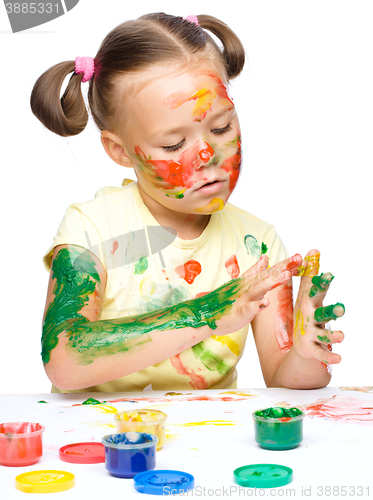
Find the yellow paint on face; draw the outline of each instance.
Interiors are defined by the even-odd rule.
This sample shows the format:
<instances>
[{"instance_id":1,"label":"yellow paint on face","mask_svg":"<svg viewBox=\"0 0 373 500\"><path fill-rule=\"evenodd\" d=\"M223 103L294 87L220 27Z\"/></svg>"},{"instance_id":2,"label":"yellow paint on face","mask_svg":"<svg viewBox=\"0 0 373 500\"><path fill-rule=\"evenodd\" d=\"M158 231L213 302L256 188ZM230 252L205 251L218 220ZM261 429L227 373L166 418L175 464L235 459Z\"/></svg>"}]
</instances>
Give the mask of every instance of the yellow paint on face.
<instances>
[{"instance_id":1,"label":"yellow paint on face","mask_svg":"<svg viewBox=\"0 0 373 500\"><path fill-rule=\"evenodd\" d=\"M300 309L299 309L296 314L296 318L294 330L294 337L299 333L301 333L303 335L305 334L304 321L302 313Z\"/></svg>"},{"instance_id":2,"label":"yellow paint on face","mask_svg":"<svg viewBox=\"0 0 373 500\"><path fill-rule=\"evenodd\" d=\"M223 209L224 207L224 203L222 199L218 198L213 198L208 204L203 207L195 209L196 212L203 214L211 214L218 211Z\"/></svg>"},{"instance_id":3,"label":"yellow paint on face","mask_svg":"<svg viewBox=\"0 0 373 500\"><path fill-rule=\"evenodd\" d=\"M216 341L220 342L223 345L227 346L231 352L237 356L238 356L240 351L240 347L237 342L236 343L233 339L226 335L227 336L220 336L212 335L211 338Z\"/></svg>"},{"instance_id":4,"label":"yellow paint on face","mask_svg":"<svg viewBox=\"0 0 373 500\"><path fill-rule=\"evenodd\" d=\"M298 269L297 277L298 276L307 276L312 277L318 275L319 271L320 264L319 263L320 257L320 253L314 253L316 254L310 256L306 256L305 259L307 262L307 267L301 266Z\"/></svg>"}]
</instances>

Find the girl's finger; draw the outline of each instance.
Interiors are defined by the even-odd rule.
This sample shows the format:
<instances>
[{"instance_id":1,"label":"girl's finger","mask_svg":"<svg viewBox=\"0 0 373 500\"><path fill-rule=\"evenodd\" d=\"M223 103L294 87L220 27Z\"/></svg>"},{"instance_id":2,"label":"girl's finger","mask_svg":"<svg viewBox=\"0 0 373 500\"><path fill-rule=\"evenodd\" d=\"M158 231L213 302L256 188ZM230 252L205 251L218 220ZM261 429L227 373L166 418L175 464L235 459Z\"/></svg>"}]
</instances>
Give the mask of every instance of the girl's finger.
<instances>
[{"instance_id":1,"label":"girl's finger","mask_svg":"<svg viewBox=\"0 0 373 500\"><path fill-rule=\"evenodd\" d=\"M298 270L297 276L305 276L312 277L318 274L319 270L319 266L320 254L319 250L314 249L309 251L306 255L304 259L306 262L306 266L302 265Z\"/></svg>"},{"instance_id":2,"label":"girl's finger","mask_svg":"<svg viewBox=\"0 0 373 500\"><path fill-rule=\"evenodd\" d=\"M315 343L313 349L312 353L314 358L322 362L327 365L328 364L338 364L341 360L341 356L338 354L331 352L325 344L325 346L320 344Z\"/></svg>"},{"instance_id":3,"label":"girl's finger","mask_svg":"<svg viewBox=\"0 0 373 500\"><path fill-rule=\"evenodd\" d=\"M330 321L330 320L334 320L344 315L345 311L344 305L340 303L335 303L337 304L317 308L314 313L314 318L316 322L321 323L326 323Z\"/></svg>"},{"instance_id":4,"label":"girl's finger","mask_svg":"<svg viewBox=\"0 0 373 500\"><path fill-rule=\"evenodd\" d=\"M251 279L258 275L261 271L266 270L268 267L268 258L266 255L262 255L256 263L252 266L245 272L243 273L241 277L245 279Z\"/></svg>"},{"instance_id":5,"label":"girl's finger","mask_svg":"<svg viewBox=\"0 0 373 500\"><path fill-rule=\"evenodd\" d=\"M276 276L270 275L255 283L249 288L247 292L249 300L257 300L261 298L268 292L274 289L291 280L292 276L291 271L286 271Z\"/></svg>"},{"instance_id":6,"label":"girl's finger","mask_svg":"<svg viewBox=\"0 0 373 500\"><path fill-rule=\"evenodd\" d=\"M317 337L318 342L324 344L333 344L340 343L344 340L344 336L343 332L339 331L333 331L326 329L320 329L320 331Z\"/></svg>"},{"instance_id":7,"label":"girl's finger","mask_svg":"<svg viewBox=\"0 0 373 500\"><path fill-rule=\"evenodd\" d=\"M332 281L333 281L334 277L332 273L328 272L320 275L312 276L312 284L308 292L308 296L311 298L313 306L316 307L321 306L323 301Z\"/></svg>"}]
</instances>

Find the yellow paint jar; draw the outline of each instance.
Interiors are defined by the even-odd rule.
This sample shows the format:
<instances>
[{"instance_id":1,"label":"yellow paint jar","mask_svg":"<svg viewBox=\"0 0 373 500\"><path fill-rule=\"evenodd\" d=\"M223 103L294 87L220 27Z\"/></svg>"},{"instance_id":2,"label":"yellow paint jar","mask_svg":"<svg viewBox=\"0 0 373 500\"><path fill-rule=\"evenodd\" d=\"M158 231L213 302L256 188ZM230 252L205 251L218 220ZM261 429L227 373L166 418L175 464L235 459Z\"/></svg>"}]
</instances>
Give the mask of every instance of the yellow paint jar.
<instances>
[{"instance_id":1,"label":"yellow paint jar","mask_svg":"<svg viewBox=\"0 0 373 500\"><path fill-rule=\"evenodd\" d=\"M125 411L118 413L114 416L118 433L131 432L136 432L152 434L158 437L157 451L161 449L165 441L165 423L168 416L163 412L158 410L144 409L136 410Z\"/></svg>"}]
</instances>

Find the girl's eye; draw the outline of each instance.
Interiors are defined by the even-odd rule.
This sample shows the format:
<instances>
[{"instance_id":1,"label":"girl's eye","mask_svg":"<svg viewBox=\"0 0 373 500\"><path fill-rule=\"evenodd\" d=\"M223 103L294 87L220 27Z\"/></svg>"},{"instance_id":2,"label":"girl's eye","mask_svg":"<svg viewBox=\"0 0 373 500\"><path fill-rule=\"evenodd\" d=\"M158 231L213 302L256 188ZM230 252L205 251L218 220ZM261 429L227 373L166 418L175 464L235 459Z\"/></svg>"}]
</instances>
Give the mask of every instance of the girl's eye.
<instances>
[{"instance_id":1,"label":"girl's eye","mask_svg":"<svg viewBox=\"0 0 373 500\"><path fill-rule=\"evenodd\" d=\"M232 127L230 122L226 127L222 128L214 129L211 130L212 133L216 135L221 135L226 133L232 130Z\"/></svg>"},{"instance_id":2,"label":"girl's eye","mask_svg":"<svg viewBox=\"0 0 373 500\"><path fill-rule=\"evenodd\" d=\"M178 143L178 144L170 146L163 146L162 149L167 152L174 152L182 148L183 145L185 141L183 138L183 140Z\"/></svg>"}]
</instances>

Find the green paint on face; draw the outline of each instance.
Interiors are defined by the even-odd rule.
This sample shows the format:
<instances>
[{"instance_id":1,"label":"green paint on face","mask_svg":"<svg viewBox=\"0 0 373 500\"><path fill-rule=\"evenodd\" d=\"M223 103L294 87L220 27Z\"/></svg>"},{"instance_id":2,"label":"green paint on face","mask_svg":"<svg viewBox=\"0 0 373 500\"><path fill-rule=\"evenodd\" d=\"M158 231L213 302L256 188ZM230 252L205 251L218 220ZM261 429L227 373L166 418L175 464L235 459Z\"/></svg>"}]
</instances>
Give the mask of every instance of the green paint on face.
<instances>
[{"instance_id":1,"label":"green paint on face","mask_svg":"<svg viewBox=\"0 0 373 500\"><path fill-rule=\"evenodd\" d=\"M146 256L143 256L136 262L135 267L134 274L140 275L144 273L148 268L148 262Z\"/></svg>"},{"instance_id":2,"label":"green paint on face","mask_svg":"<svg viewBox=\"0 0 373 500\"><path fill-rule=\"evenodd\" d=\"M298 416L302 414L302 411L299 409L294 407L290 408L276 407L271 407L263 410L259 410L254 414L257 416L265 418L292 418Z\"/></svg>"},{"instance_id":3,"label":"green paint on face","mask_svg":"<svg viewBox=\"0 0 373 500\"><path fill-rule=\"evenodd\" d=\"M171 195L167 193L166 192L166 196L171 197L178 199L180 199L184 198L184 197L183 193L180 193Z\"/></svg>"},{"instance_id":4,"label":"green paint on face","mask_svg":"<svg viewBox=\"0 0 373 500\"><path fill-rule=\"evenodd\" d=\"M96 283L100 283L100 277L96 270L94 262L88 253L81 253L75 249L71 248L64 248L59 251L53 262L52 273L52 278L56 279L53 291L55 295L53 302L50 303L44 320L42 338L42 359L45 364L50 360L50 352L58 345L58 335L72 326L87 321L79 312L88 301L91 294L95 292Z\"/></svg>"},{"instance_id":5,"label":"green paint on face","mask_svg":"<svg viewBox=\"0 0 373 500\"><path fill-rule=\"evenodd\" d=\"M314 313L314 317L315 321L322 323L327 322L331 320L335 320L340 317L345 313L345 309L344 305L340 303L335 303L337 304L317 308ZM338 312L343 314L335 314Z\"/></svg>"},{"instance_id":6,"label":"green paint on face","mask_svg":"<svg viewBox=\"0 0 373 500\"><path fill-rule=\"evenodd\" d=\"M334 278L335 277L331 274L326 275L322 272L321 275L317 275L312 277L312 282L313 284L309 292L309 297L314 297L317 293L326 291L330 285L330 284Z\"/></svg>"},{"instance_id":7,"label":"green paint on face","mask_svg":"<svg viewBox=\"0 0 373 500\"><path fill-rule=\"evenodd\" d=\"M263 242L262 241L261 248L261 255L262 255L267 253L268 249L267 245Z\"/></svg>"},{"instance_id":8,"label":"green paint on face","mask_svg":"<svg viewBox=\"0 0 373 500\"><path fill-rule=\"evenodd\" d=\"M320 342L326 343L330 343L330 339L325 335L326 336L322 336L318 335L317 337Z\"/></svg>"},{"instance_id":9,"label":"green paint on face","mask_svg":"<svg viewBox=\"0 0 373 500\"><path fill-rule=\"evenodd\" d=\"M58 345L58 335L65 331L69 341L67 347L77 354L80 363L89 364L98 357L127 351L146 342L151 341L150 332L176 329L189 327L198 328L207 325L213 330L217 328L216 321L230 313L234 302L247 290L247 286L242 278L233 279L212 292L203 296L139 315L109 320L89 321L79 313L95 289L99 276L88 252L81 254L75 249L66 249L59 252L53 262L53 276L56 280L54 301L49 306L44 323L42 341L42 357L44 364L50 360L50 352ZM218 369L224 370L223 366L217 363Z\"/></svg>"},{"instance_id":10,"label":"green paint on face","mask_svg":"<svg viewBox=\"0 0 373 500\"><path fill-rule=\"evenodd\" d=\"M228 374L232 367L226 364L221 357L217 355L206 347L203 341L191 347L196 358L200 360L203 365L210 371L218 371L221 375L225 376Z\"/></svg>"}]
</instances>

